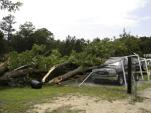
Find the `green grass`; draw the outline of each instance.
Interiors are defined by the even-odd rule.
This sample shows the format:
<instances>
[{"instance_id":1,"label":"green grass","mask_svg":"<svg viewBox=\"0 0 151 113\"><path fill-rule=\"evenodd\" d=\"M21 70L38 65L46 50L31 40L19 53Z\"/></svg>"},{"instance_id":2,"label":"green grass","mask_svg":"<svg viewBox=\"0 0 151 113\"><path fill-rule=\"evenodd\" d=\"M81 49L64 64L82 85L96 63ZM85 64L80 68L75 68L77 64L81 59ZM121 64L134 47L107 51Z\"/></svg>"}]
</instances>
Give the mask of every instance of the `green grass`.
<instances>
[{"instance_id":1,"label":"green grass","mask_svg":"<svg viewBox=\"0 0 151 113\"><path fill-rule=\"evenodd\" d=\"M49 100L53 99L54 97L67 95L68 94L76 94L92 96L99 97L103 99L111 100L115 99L119 99L127 97L127 95L123 87L113 86L108 86L90 87L77 87L59 86L46 86L41 89L38 90L29 88L30 87L22 88L0 88L0 113L23 113L28 109L34 104L43 102Z\"/></svg>"},{"instance_id":2,"label":"green grass","mask_svg":"<svg viewBox=\"0 0 151 113\"><path fill-rule=\"evenodd\" d=\"M144 85L140 85L138 88L138 90L144 90L148 88L151 88L151 81L147 81L142 84Z\"/></svg>"},{"instance_id":3,"label":"green grass","mask_svg":"<svg viewBox=\"0 0 151 113\"><path fill-rule=\"evenodd\" d=\"M86 86L80 87L62 86L45 86L41 89L33 89L29 87L21 88L0 88L0 113L26 113L24 112L33 107L31 106L38 103L40 103L50 101L54 99L55 97L62 96L70 94L74 95L81 94L79 95L92 96L97 97L101 99L105 99L109 101L111 101L117 99L121 99L126 98L129 96L126 94L126 90L125 87L115 86L92 86L94 87ZM142 89L148 88L150 86L145 84L145 85Z\"/></svg>"}]
</instances>

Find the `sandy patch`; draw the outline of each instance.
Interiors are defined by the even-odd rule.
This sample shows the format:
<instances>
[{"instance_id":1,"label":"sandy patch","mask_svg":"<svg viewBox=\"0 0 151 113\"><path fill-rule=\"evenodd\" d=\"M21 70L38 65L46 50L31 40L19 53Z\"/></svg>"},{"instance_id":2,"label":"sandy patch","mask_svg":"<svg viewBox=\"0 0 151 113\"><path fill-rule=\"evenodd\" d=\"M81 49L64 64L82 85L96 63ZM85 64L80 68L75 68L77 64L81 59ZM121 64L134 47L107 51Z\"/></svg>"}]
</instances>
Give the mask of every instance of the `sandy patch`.
<instances>
[{"instance_id":1,"label":"sandy patch","mask_svg":"<svg viewBox=\"0 0 151 113\"><path fill-rule=\"evenodd\" d=\"M84 110L80 112L80 111L77 113L151 113L151 89L147 89L149 90L143 91L145 92L140 95L146 98L142 100L144 101L132 103L131 102L130 100L119 100L113 101L111 102L106 100L102 100L99 98L90 97L88 96L70 95L63 97L59 97L52 102L48 103L39 104L35 105L33 110L32 113L34 112L39 113L44 113L49 111L50 112L59 108L62 107L70 106L70 110L71 109L75 110L73 109ZM63 113L63 111L61 112Z\"/></svg>"}]
</instances>

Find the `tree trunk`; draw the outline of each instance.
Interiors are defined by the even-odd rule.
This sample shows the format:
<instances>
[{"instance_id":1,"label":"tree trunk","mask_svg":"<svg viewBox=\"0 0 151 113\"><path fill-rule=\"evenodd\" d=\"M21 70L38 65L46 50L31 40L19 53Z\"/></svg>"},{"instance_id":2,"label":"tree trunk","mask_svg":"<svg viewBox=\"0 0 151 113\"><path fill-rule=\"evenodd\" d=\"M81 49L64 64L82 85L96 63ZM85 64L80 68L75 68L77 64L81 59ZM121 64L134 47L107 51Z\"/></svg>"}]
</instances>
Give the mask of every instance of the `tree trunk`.
<instances>
[{"instance_id":1,"label":"tree trunk","mask_svg":"<svg viewBox=\"0 0 151 113\"><path fill-rule=\"evenodd\" d=\"M32 73L33 71L33 69L29 68L29 69L15 70L10 72L6 72L3 76L0 77L0 81L8 81L12 78L23 77L27 75Z\"/></svg>"},{"instance_id":2,"label":"tree trunk","mask_svg":"<svg viewBox=\"0 0 151 113\"><path fill-rule=\"evenodd\" d=\"M75 69L75 64L73 64L69 62L63 62L65 63L58 64L50 68L50 69L46 75L42 78L42 82L46 82L47 80L47 82L51 79L57 77L59 75L61 75L67 73L67 71L71 71L71 70ZM76 67L77 69L77 66Z\"/></svg>"},{"instance_id":3,"label":"tree trunk","mask_svg":"<svg viewBox=\"0 0 151 113\"><path fill-rule=\"evenodd\" d=\"M52 83L58 83L71 77L76 75L80 73L85 73L87 71L91 71L93 69L98 68L98 66L88 67L79 66L79 67L62 75L55 78L49 81L50 85Z\"/></svg>"}]
</instances>

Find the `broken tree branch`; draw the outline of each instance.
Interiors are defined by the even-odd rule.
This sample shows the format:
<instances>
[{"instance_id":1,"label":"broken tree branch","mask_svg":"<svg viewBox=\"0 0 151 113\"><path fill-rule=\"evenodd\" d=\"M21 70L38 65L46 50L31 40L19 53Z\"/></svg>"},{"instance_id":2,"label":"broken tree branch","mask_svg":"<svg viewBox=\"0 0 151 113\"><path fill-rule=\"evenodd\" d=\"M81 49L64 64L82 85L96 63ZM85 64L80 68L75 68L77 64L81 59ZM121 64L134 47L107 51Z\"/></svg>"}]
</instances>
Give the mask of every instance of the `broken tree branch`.
<instances>
[{"instance_id":1,"label":"broken tree branch","mask_svg":"<svg viewBox=\"0 0 151 113\"><path fill-rule=\"evenodd\" d=\"M46 79L50 74L56 67L57 66L54 66L51 68L50 69L46 75L42 78L42 82L44 83Z\"/></svg>"}]
</instances>

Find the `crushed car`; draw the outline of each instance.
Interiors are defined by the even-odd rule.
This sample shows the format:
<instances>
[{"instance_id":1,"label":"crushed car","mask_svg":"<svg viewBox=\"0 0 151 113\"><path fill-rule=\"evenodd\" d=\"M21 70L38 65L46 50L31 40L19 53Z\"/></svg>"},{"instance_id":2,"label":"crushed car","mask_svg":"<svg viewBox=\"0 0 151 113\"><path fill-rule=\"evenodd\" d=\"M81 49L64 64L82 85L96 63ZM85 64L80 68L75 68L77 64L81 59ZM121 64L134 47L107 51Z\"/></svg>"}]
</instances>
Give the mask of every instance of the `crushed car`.
<instances>
[{"instance_id":1,"label":"crushed car","mask_svg":"<svg viewBox=\"0 0 151 113\"><path fill-rule=\"evenodd\" d=\"M92 70L93 74L91 77L91 79L95 80L98 79L107 79L116 80L119 85L124 85L127 79L126 80L127 76L128 65L128 61L127 57L112 57L110 58L105 62L103 67L96 69ZM134 74L135 80L139 80L140 76L141 76L140 71L139 63L137 58L133 58L132 61L132 68L133 72L135 72ZM141 69L144 70L145 70L144 65L145 64L141 63ZM124 78L124 72L125 74L125 81Z\"/></svg>"}]
</instances>

